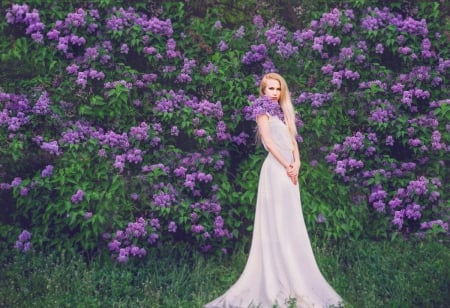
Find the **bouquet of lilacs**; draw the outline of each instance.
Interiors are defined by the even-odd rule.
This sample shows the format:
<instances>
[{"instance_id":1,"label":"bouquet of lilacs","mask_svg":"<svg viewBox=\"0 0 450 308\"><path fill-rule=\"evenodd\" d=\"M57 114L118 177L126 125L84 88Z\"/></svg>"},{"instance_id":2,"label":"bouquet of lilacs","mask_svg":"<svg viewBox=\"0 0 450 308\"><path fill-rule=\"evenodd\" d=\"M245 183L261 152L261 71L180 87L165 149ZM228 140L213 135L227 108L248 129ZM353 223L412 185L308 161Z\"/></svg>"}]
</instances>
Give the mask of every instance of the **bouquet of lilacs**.
<instances>
[{"instance_id":1,"label":"bouquet of lilacs","mask_svg":"<svg viewBox=\"0 0 450 308\"><path fill-rule=\"evenodd\" d=\"M268 114L271 116L275 116L282 120L284 119L284 117L280 104L271 100L266 96L262 96L255 99L253 96L249 98L251 105L244 107L243 110L246 120L255 120L260 115Z\"/></svg>"}]
</instances>

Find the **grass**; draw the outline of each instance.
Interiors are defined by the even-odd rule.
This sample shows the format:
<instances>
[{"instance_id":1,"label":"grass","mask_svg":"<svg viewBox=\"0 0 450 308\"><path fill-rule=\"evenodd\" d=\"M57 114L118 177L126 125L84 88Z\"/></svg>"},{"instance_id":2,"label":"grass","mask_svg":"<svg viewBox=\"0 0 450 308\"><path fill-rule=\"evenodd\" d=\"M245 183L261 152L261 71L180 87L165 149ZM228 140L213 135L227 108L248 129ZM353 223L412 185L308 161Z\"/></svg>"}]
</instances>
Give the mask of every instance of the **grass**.
<instances>
[{"instance_id":1,"label":"grass","mask_svg":"<svg viewBox=\"0 0 450 308\"><path fill-rule=\"evenodd\" d=\"M247 256L245 244L237 249L234 254L228 257L206 257L181 244L176 246L152 250L146 258L139 262L122 265L115 264L108 259L96 259L87 263L80 257L65 257L52 254L2 255L0 271L0 307L198 307L223 293L238 277L244 267ZM314 246L316 258L323 273L329 282L347 302L347 307L446 307L450 300L450 249L444 244L437 242L406 242L398 240L378 242L365 240L332 246Z\"/></svg>"}]
</instances>

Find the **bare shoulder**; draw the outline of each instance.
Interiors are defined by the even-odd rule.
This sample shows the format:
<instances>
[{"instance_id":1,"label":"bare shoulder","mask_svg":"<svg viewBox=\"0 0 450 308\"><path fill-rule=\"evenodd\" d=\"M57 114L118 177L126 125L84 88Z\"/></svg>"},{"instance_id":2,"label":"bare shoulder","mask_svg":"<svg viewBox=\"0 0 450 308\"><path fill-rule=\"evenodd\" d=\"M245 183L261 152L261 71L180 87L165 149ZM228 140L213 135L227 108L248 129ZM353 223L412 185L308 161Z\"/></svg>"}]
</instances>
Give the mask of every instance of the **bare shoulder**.
<instances>
[{"instance_id":1,"label":"bare shoulder","mask_svg":"<svg viewBox=\"0 0 450 308\"><path fill-rule=\"evenodd\" d=\"M266 114L262 114L257 116L256 118L256 122L259 124L261 124L269 121L269 116L266 112Z\"/></svg>"}]
</instances>

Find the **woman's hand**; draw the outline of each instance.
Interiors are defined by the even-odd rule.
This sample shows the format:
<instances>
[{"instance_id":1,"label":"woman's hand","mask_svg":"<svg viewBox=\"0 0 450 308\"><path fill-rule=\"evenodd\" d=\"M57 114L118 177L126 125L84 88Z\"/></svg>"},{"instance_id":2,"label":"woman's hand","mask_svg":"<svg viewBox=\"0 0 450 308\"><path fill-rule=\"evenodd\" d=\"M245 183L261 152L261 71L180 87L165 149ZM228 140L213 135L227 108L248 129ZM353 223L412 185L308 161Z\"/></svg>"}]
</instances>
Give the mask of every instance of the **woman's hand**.
<instances>
[{"instance_id":1,"label":"woman's hand","mask_svg":"<svg viewBox=\"0 0 450 308\"><path fill-rule=\"evenodd\" d=\"M298 182L298 177L300 166L300 162L293 162L295 163L291 163L287 168L286 166L286 171L289 178L290 178L294 185L296 185Z\"/></svg>"}]
</instances>

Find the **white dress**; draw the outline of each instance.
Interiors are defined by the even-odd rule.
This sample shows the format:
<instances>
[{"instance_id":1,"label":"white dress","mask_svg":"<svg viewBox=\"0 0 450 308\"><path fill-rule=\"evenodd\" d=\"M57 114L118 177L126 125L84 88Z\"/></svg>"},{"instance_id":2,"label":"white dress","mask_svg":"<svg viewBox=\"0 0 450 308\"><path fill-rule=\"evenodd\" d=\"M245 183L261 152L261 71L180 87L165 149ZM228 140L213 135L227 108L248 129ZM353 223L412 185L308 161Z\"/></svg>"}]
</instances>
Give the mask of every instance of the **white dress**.
<instances>
[{"instance_id":1,"label":"white dress","mask_svg":"<svg viewBox=\"0 0 450 308\"><path fill-rule=\"evenodd\" d=\"M323 307L338 306L343 301L340 297L327 282L322 275L315 260L302 213L299 186L293 184L286 174L284 168L270 152L264 161L260 174L253 234L250 252L245 268L239 279L221 296L204 306L208 308L251 307L293 307L292 303L295 299L295 307ZM287 126L277 116L269 116L269 124L271 136L279 151L288 162L293 160L292 144Z\"/></svg>"}]
</instances>

